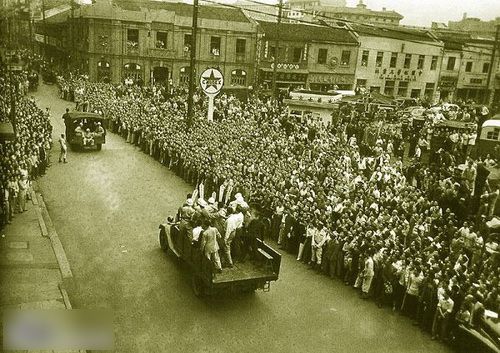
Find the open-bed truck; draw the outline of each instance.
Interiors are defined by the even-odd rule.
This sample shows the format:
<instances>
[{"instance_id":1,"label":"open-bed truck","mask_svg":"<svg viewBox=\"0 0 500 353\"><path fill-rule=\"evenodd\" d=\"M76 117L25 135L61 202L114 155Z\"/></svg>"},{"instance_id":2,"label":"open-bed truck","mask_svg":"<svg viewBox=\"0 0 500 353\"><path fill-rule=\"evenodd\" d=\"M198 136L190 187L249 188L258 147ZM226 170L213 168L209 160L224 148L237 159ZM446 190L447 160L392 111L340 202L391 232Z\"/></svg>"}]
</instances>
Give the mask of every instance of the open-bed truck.
<instances>
[{"instance_id":1,"label":"open-bed truck","mask_svg":"<svg viewBox=\"0 0 500 353\"><path fill-rule=\"evenodd\" d=\"M212 263L197 247L193 246L189 238L181 235L177 224L167 223L159 225L159 240L161 248L166 252L170 252L183 261L188 265L192 273L192 287L193 291L196 296L210 295L222 292L252 292L259 288L265 291L269 291L271 281L276 281L279 275L281 260L281 255L262 241L257 238L257 247L256 258L242 262L236 262L232 268L223 268L222 272L217 272Z\"/></svg>"}]
</instances>

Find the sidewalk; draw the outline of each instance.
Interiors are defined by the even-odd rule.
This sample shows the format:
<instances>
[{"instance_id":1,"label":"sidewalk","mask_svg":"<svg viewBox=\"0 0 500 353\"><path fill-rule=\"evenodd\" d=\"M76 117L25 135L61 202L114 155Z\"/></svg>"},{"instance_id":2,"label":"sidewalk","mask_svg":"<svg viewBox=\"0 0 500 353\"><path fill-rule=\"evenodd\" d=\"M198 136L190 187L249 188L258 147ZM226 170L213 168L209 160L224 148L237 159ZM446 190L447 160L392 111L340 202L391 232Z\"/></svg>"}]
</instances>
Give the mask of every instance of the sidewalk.
<instances>
[{"instance_id":1,"label":"sidewalk","mask_svg":"<svg viewBox=\"0 0 500 353\"><path fill-rule=\"evenodd\" d=\"M31 196L32 200L27 202L27 212L15 214L14 219L0 234L0 316L5 310L12 309L71 309L71 304L63 284L71 281L72 275L63 249L46 209L42 196L34 191ZM0 331L0 340L3 346L3 333ZM34 189L38 186L33 183Z\"/></svg>"}]
</instances>

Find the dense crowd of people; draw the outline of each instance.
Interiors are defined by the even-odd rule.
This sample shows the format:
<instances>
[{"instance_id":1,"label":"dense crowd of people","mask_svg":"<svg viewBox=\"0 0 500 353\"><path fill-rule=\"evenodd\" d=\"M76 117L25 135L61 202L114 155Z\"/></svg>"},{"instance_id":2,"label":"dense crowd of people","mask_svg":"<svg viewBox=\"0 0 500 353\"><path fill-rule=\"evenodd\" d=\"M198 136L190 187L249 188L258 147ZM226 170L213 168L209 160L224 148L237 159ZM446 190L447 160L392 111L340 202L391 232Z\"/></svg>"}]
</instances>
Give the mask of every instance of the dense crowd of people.
<instances>
[{"instance_id":1,"label":"dense crowd of people","mask_svg":"<svg viewBox=\"0 0 500 353\"><path fill-rule=\"evenodd\" d=\"M269 233L283 249L297 254L297 259L360 290L364 298L372 297L380 305L389 305L395 310L402 311L436 338L447 340L455 335L458 324L478 328L485 311L500 312L499 279L499 258L485 221L493 215L499 191L488 186L484 162L471 159L467 147L458 149L453 129L442 131L441 138L452 142L441 146L429 163L422 163L420 145L424 146L432 124L420 132L405 139L400 131L376 135L369 141L364 134L368 132L357 123L352 108L344 107L327 127L316 121L290 121L283 106L267 99L251 95L246 103L224 94L216 100L215 124L204 120L205 102L199 94L195 98L195 125L186 129L186 91L160 88L91 83L82 78L65 79L60 76L60 84L67 92L78 92L77 105L112 118L112 129L197 186L203 202L196 207L205 208L204 194L222 206L229 204L236 192L270 218ZM403 160L403 152L412 138L418 140L409 160ZM468 144L475 132L472 128L464 132ZM429 115L428 119L435 120L438 113ZM192 224L191 229L201 224Z\"/></svg>"},{"instance_id":2,"label":"dense crowd of people","mask_svg":"<svg viewBox=\"0 0 500 353\"><path fill-rule=\"evenodd\" d=\"M2 197L1 207L0 228L10 223L15 214L26 211L26 200L31 197L30 188L33 180L44 173L49 163L49 152L52 142L51 138L52 128L49 118L49 113L38 108L33 98L26 95L33 86L29 81L29 71L9 72L5 64L0 64L0 123L11 123L14 129L14 136L6 136L5 140L0 141L0 190ZM20 57L24 53L19 53Z\"/></svg>"}]
</instances>

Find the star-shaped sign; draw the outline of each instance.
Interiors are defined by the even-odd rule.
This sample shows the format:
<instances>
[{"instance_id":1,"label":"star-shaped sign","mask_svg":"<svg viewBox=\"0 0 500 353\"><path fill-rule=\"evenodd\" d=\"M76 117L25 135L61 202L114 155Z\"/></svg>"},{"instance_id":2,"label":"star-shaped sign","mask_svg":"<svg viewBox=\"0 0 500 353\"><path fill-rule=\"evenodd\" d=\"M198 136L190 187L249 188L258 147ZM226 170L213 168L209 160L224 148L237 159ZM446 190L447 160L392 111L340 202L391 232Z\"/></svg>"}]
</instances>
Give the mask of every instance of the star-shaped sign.
<instances>
[{"instance_id":1,"label":"star-shaped sign","mask_svg":"<svg viewBox=\"0 0 500 353\"><path fill-rule=\"evenodd\" d=\"M216 69L207 69L202 73L200 82L202 90L207 94L217 94L221 89L223 85L223 76L221 72Z\"/></svg>"},{"instance_id":2,"label":"star-shaped sign","mask_svg":"<svg viewBox=\"0 0 500 353\"><path fill-rule=\"evenodd\" d=\"M214 70L212 70L211 69L210 74L207 78L206 76L202 78L205 80L207 90L211 87L212 87L217 90L218 90L218 87L217 87L220 83L220 78L216 78L214 74Z\"/></svg>"}]
</instances>

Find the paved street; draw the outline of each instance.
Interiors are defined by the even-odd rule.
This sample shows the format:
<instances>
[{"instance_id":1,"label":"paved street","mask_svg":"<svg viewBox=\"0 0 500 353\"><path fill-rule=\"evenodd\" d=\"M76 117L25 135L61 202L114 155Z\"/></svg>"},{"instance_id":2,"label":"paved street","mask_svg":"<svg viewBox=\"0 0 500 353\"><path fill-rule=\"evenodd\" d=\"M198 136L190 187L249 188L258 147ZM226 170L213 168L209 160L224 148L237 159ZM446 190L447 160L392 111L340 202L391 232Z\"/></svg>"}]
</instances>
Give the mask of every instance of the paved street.
<instances>
[{"instance_id":1,"label":"paved street","mask_svg":"<svg viewBox=\"0 0 500 353\"><path fill-rule=\"evenodd\" d=\"M450 352L448 348L431 340L407 319L386 309L378 309L373 302L360 300L353 289L313 272L290 256L284 255L280 280L272 285L269 293L257 292L253 295L197 299L191 292L189 272L172 257L167 256L160 250L157 239L158 222L174 212L192 188L167 169L111 132L102 151L68 152L69 164L57 164L58 145L52 152L53 165L41 180L40 185L47 207L67 254L77 285L69 292L74 308L112 308L115 314L115 328L116 352L278 352ZM64 129L61 117L65 108L73 104L56 98L56 87L42 85L36 94L40 108L50 107L53 115L54 141Z\"/></svg>"}]
</instances>

